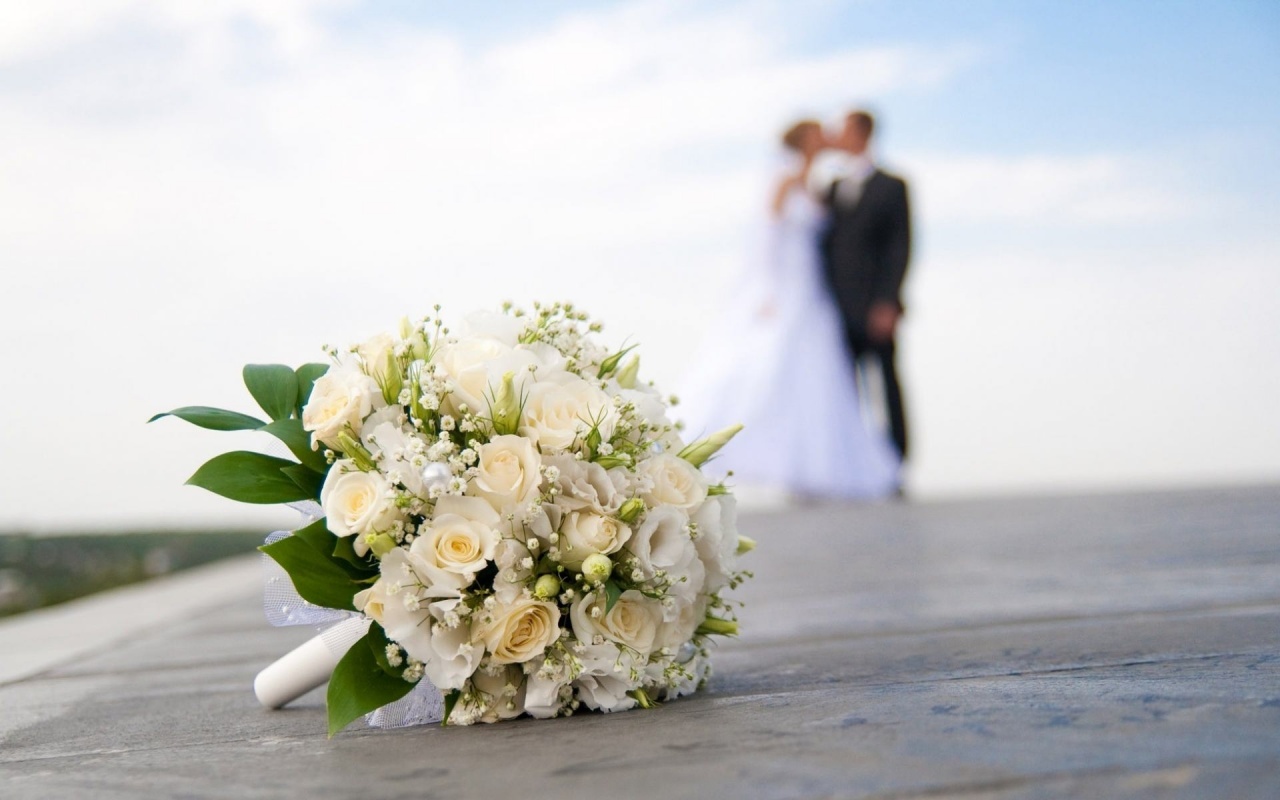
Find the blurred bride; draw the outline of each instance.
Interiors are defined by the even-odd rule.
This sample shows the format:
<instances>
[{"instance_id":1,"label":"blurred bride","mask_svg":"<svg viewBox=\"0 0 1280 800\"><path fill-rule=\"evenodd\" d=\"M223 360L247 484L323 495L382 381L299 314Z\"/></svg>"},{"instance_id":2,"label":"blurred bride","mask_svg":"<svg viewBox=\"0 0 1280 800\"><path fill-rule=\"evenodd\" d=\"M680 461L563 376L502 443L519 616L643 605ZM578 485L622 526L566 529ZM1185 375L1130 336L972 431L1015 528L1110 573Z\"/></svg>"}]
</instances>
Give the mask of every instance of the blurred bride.
<instances>
[{"instance_id":1,"label":"blurred bride","mask_svg":"<svg viewBox=\"0 0 1280 800\"><path fill-rule=\"evenodd\" d=\"M870 428L858 395L852 359L845 348L838 313L822 272L818 243L826 218L825 208L804 189L812 159L828 144L821 124L807 119L792 125L781 139L796 163L779 181L770 200L770 217L760 249L740 284L733 288L720 321L712 326L682 392L677 415L685 420L689 440L740 421L745 427L716 458L715 471L732 470L735 486L781 488L798 498L874 498L888 496L898 489L900 463L885 434Z\"/></svg>"}]
</instances>

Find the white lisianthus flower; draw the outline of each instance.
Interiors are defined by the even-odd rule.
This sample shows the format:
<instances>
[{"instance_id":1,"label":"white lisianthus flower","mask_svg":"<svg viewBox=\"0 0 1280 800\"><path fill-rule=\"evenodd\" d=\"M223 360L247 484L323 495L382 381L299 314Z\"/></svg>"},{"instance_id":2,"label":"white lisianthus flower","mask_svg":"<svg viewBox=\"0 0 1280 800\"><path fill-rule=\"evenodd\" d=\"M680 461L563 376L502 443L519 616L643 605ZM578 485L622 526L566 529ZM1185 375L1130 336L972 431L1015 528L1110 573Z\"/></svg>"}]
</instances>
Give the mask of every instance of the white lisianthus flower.
<instances>
[{"instance_id":1,"label":"white lisianthus flower","mask_svg":"<svg viewBox=\"0 0 1280 800\"><path fill-rule=\"evenodd\" d=\"M464 623L451 628L440 622L433 622L429 642L429 658L423 659L424 673L436 687L444 691L462 688L468 678L473 675L483 654L482 648L473 645L469 624ZM405 645L406 651L418 658L416 654Z\"/></svg>"},{"instance_id":2,"label":"white lisianthus flower","mask_svg":"<svg viewBox=\"0 0 1280 800\"><path fill-rule=\"evenodd\" d=\"M470 626L464 622L451 627L441 623L453 613L461 601L460 591L432 578L442 576L442 572L396 547L384 556L380 565L381 576L372 589L357 595L357 607L384 627L388 637L399 644L410 656L424 663L424 671L438 688L445 690L460 688L475 670L482 653L471 644ZM393 594L391 586L398 586Z\"/></svg>"},{"instance_id":3,"label":"white lisianthus flower","mask_svg":"<svg viewBox=\"0 0 1280 800\"><path fill-rule=\"evenodd\" d=\"M618 551L631 538L631 528L616 519L591 512L571 512L565 516L560 528L561 548L560 563L574 569L579 569L586 558L595 554L609 555Z\"/></svg>"},{"instance_id":4,"label":"white lisianthus flower","mask_svg":"<svg viewBox=\"0 0 1280 800\"><path fill-rule=\"evenodd\" d=\"M478 449L477 472L471 486L474 494L485 499L496 511L501 511L513 505L524 506L537 497L541 480L540 470L541 462L538 454L529 440L521 436L504 435L495 437Z\"/></svg>"},{"instance_id":5,"label":"white lisianthus flower","mask_svg":"<svg viewBox=\"0 0 1280 800\"><path fill-rule=\"evenodd\" d=\"M705 569L688 529L688 518L680 511L670 506L663 506L648 513L638 528L630 549L645 579L652 577L656 571L664 571L669 585L666 592L678 603L692 604L705 587ZM679 612L676 606L664 606L664 619L670 620Z\"/></svg>"},{"instance_id":6,"label":"white lisianthus flower","mask_svg":"<svg viewBox=\"0 0 1280 800\"><path fill-rule=\"evenodd\" d=\"M574 634L581 642L591 643L597 635L630 649L641 659L646 659L653 649L659 625L662 621L662 606L657 601L647 597L636 589L624 591L611 609L605 613L606 599L602 592L589 592L577 598L571 605L570 618ZM599 617L593 611L599 608Z\"/></svg>"},{"instance_id":7,"label":"white lisianthus flower","mask_svg":"<svg viewBox=\"0 0 1280 800\"><path fill-rule=\"evenodd\" d=\"M526 545L517 539L504 538L496 546L493 560L499 570L493 582L494 594L498 602L509 605L521 596L527 584L533 579L533 566L536 560Z\"/></svg>"},{"instance_id":8,"label":"white lisianthus flower","mask_svg":"<svg viewBox=\"0 0 1280 800\"><path fill-rule=\"evenodd\" d=\"M660 688L655 698L663 702L677 699L695 692L701 683L709 678L711 674L711 661L698 653L695 648L686 658L675 658L676 662L682 665L688 674L679 678L674 685Z\"/></svg>"},{"instance_id":9,"label":"white lisianthus flower","mask_svg":"<svg viewBox=\"0 0 1280 800\"><path fill-rule=\"evenodd\" d=\"M519 716L525 709L525 681L523 673L518 667L508 665L491 674L483 668L476 671L471 680L474 687L483 696L483 707L478 710L477 721L490 723Z\"/></svg>"},{"instance_id":10,"label":"white lisianthus flower","mask_svg":"<svg viewBox=\"0 0 1280 800\"><path fill-rule=\"evenodd\" d=\"M660 626L655 641L655 648L666 648L674 652L680 650L683 645L691 640L698 627L706 618L708 603L708 595L701 594L691 602L677 601L675 611Z\"/></svg>"},{"instance_id":11,"label":"white lisianthus flower","mask_svg":"<svg viewBox=\"0 0 1280 800\"><path fill-rule=\"evenodd\" d=\"M516 349L526 351L537 357L538 369L541 374L548 375L566 371L567 359L561 352L551 345L544 342L536 342L528 344L519 344Z\"/></svg>"},{"instance_id":12,"label":"white lisianthus flower","mask_svg":"<svg viewBox=\"0 0 1280 800\"><path fill-rule=\"evenodd\" d=\"M586 646L580 656L583 668L573 684L581 701L590 709L608 712L628 710L636 705L636 701L627 692L637 687L632 683L631 672L637 660L630 652L620 650L616 645L607 644Z\"/></svg>"},{"instance_id":13,"label":"white lisianthus flower","mask_svg":"<svg viewBox=\"0 0 1280 800\"><path fill-rule=\"evenodd\" d=\"M659 392L654 388L645 384L639 384L633 389L617 388L617 393L623 400L635 404L637 415L658 427L669 425L670 421L667 416L668 406Z\"/></svg>"},{"instance_id":14,"label":"white lisianthus flower","mask_svg":"<svg viewBox=\"0 0 1280 800\"><path fill-rule=\"evenodd\" d=\"M657 570L675 566L688 557L686 548L692 551L693 545L687 530L689 518L681 509L668 505L662 505L649 510L641 521L627 545L627 549L632 555L646 580L653 577Z\"/></svg>"},{"instance_id":15,"label":"white lisianthus flower","mask_svg":"<svg viewBox=\"0 0 1280 800\"><path fill-rule=\"evenodd\" d=\"M304 429L311 432L313 449L322 444L338 449L337 434L348 428L358 435L364 418L375 408L385 405L376 382L353 364L332 366L323 376L316 380L302 416Z\"/></svg>"},{"instance_id":16,"label":"white lisianthus flower","mask_svg":"<svg viewBox=\"0 0 1280 800\"><path fill-rule=\"evenodd\" d=\"M664 620L669 620L677 616L679 603L693 603L702 593L705 587L705 568L701 560L697 557L695 549L690 548L690 557L685 561L667 569L667 577L670 582L667 592L669 596L676 601L677 605L672 607L664 606Z\"/></svg>"},{"instance_id":17,"label":"white lisianthus flower","mask_svg":"<svg viewBox=\"0 0 1280 800\"><path fill-rule=\"evenodd\" d=\"M391 405L377 409L362 420L360 438L367 448L373 450L372 446L367 440L372 430L386 423L398 427L402 426L407 419L403 408L398 405Z\"/></svg>"},{"instance_id":18,"label":"white lisianthus flower","mask_svg":"<svg viewBox=\"0 0 1280 800\"><path fill-rule=\"evenodd\" d=\"M532 717L542 719L554 717L564 707L568 684L565 670L561 669L549 674L537 671L527 676L524 699L525 712Z\"/></svg>"},{"instance_id":19,"label":"white lisianthus flower","mask_svg":"<svg viewBox=\"0 0 1280 800\"><path fill-rule=\"evenodd\" d=\"M567 454L543 456L544 465L555 466L559 472L556 483L561 492L556 503L566 510L579 510L586 509L609 515L615 514L628 496L630 485L627 470L620 468L606 470L598 464L576 459Z\"/></svg>"},{"instance_id":20,"label":"white lisianthus flower","mask_svg":"<svg viewBox=\"0 0 1280 800\"><path fill-rule=\"evenodd\" d=\"M404 516L402 510L396 506L394 489L380 472L362 472L350 460L340 460L331 467L322 488L320 501L325 513L327 526L334 535L341 537L384 532ZM357 538L355 545L356 552L362 555L368 550L362 538Z\"/></svg>"},{"instance_id":21,"label":"white lisianthus flower","mask_svg":"<svg viewBox=\"0 0 1280 800\"><path fill-rule=\"evenodd\" d=\"M421 497L427 496L422 470L412 463L415 454L413 443L416 437L402 427L398 420L375 420L389 410L399 411L398 407L391 406L375 413L365 422L362 443L378 463L379 471L390 478L394 472L398 481L410 492Z\"/></svg>"},{"instance_id":22,"label":"white lisianthus flower","mask_svg":"<svg viewBox=\"0 0 1280 800\"><path fill-rule=\"evenodd\" d=\"M521 664L541 655L560 637L560 612L556 604L522 597L510 605L497 606L485 613L485 621L477 623L475 633L476 639L482 641L494 662L502 664Z\"/></svg>"},{"instance_id":23,"label":"white lisianthus flower","mask_svg":"<svg viewBox=\"0 0 1280 800\"><path fill-rule=\"evenodd\" d=\"M617 420L617 413L608 395L589 382L569 373L559 373L546 380L539 380L530 387L519 429L520 434L531 439L544 450L563 450L571 448L575 441L585 437L588 431L598 422L601 435L606 441L611 437Z\"/></svg>"},{"instance_id":24,"label":"white lisianthus flower","mask_svg":"<svg viewBox=\"0 0 1280 800\"><path fill-rule=\"evenodd\" d=\"M736 497L727 494L710 497L694 515L692 521L697 524L698 537L695 543L700 558L705 567L706 577L705 590L709 593L715 592L728 584L732 573L736 570L738 539L736 519Z\"/></svg>"},{"instance_id":25,"label":"white lisianthus flower","mask_svg":"<svg viewBox=\"0 0 1280 800\"><path fill-rule=\"evenodd\" d=\"M707 482L701 471L684 460L670 453L659 453L639 463L636 470L638 476L650 486L641 496L651 505L670 505L687 511L700 505L707 497Z\"/></svg>"}]
</instances>

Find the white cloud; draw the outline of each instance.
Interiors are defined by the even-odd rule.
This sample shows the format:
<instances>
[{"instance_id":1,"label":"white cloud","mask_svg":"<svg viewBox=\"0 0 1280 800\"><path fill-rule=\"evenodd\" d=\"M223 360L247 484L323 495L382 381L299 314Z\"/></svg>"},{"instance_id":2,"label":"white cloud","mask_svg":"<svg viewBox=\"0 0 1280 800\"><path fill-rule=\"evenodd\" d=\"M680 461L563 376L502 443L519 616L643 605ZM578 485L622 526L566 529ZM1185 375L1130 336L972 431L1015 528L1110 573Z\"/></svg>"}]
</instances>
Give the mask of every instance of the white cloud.
<instances>
[{"instance_id":1,"label":"white cloud","mask_svg":"<svg viewBox=\"0 0 1280 800\"><path fill-rule=\"evenodd\" d=\"M539 29L495 41L465 39L431 27L396 26L355 36L325 24L328 3L172 3L137 2L36 4L0 10L0 57L11 77L0 89L0 247L19 277L0 297L0 334L18 346L9 367L27 386L0 399L5 419L0 452L24 454L4 468L4 491L22 499L9 524L63 524L173 518L192 521L270 518L179 485L187 472L227 445L227 439L174 422L140 425L154 411L194 402L248 409L237 375L245 361L313 361L322 343L346 344L440 301L457 313L503 299L572 298L609 321L608 335L640 338L647 370L669 386L682 371L722 286L745 257L765 197L775 130L795 114L836 111L847 101L929 90L961 75L983 52L967 42L946 49L905 44L798 54L785 46L785 20L763 6L696 12L677 4L644 2L567 15ZM1095 223L1103 201L1138 220L1164 214L1135 163L1122 156L1025 158L940 154L912 158L923 227L1060 216ZM958 465L952 449L991 414L979 400L964 407L967 418L949 423L934 376L954 375L951 324L967 324L964 310L946 308L945 257L935 251L916 276L921 321L908 351L922 384L920 411L929 447L920 467L922 485L939 490L978 473L997 486L1011 471ZM78 472L74 503L59 477L89 449L95 454ZM1005 259L969 273L980 277L1021 268ZM1022 443L1005 441L992 459L1018 460ZM979 305L984 320L1001 310L998 291ZM1019 473L1079 477L1082 461L1069 468Z\"/></svg>"},{"instance_id":2,"label":"white cloud","mask_svg":"<svg viewBox=\"0 0 1280 800\"><path fill-rule=\"evenodd\" d=\"M17 74L0 115L0 247L23 275L0 301L1 332L41 344L20 354L15 368L35 387L58 386L75 359L75 396L109 434L103 468L94 470L76 505L58 502L66 489L44 479L57 455L86 445L41 390L6 397L5 416L40 421L4 432L5 451L31 454L8 483L31 501L11 520L82 522L176 515L180 508L223 519L254 514L181 488L181 477L223 444L215 434L139 424L155 410L195 402L246 408L236 377L245 360L314 360L322 343L346 343L438 301L457 311L507 298L573 297L608 320L616 337L632 331L645 342L646 361L667 384L685 367L688 328L671 322L705 319L706 301L737 264L763 199L771 137L791 113L841 102L854 74L858 96L935 82L973 59L969 48L938 52L904 46L800 56L782 50L767 11L690 12L663 2L572 14L541 29L497 42L473 44L431 28L396 27L358 38L325 27L315 4L171 4L140 2L57 7L7 28L0 53Z\"/></svg>"},{"instance_id":3,"label":"white cloud","mask_svg":"<svg viewBox=\"0 0 1280 800\"><path fill-rule=\"evenodd\" d=\"M922 153L907 156L912 172L920 176L918 182L926 214L941 221L968 222L1025 222L1116 226L1137 222L1168 221L1186 217L1192 211L1186 195L1180 192L1181 165L1173 160L1126 154L1059 155L1048 153L1025 156L980 154Z\"/></svg>"},{"instance_id":4,"label":"white cloud","mask_svg":"<svg viewBox=\"0 0 1280 800\"><path fill-rule=\"evenodd\" d=\"M270 34L273 45L284 52L295 52L315 42L319 33L313 17L316 10L353 5L352 0L275 0L265 3L248 0L221 0L215 3L173 2L169 0L43 0L38 3L11 3L0 6L0 63L53 53L80 45L115 28L153 26L182 34L193 51L199 51L198 45L213 39L225 39L232 25L247 23Z\"/></svg>"}]
</instances>

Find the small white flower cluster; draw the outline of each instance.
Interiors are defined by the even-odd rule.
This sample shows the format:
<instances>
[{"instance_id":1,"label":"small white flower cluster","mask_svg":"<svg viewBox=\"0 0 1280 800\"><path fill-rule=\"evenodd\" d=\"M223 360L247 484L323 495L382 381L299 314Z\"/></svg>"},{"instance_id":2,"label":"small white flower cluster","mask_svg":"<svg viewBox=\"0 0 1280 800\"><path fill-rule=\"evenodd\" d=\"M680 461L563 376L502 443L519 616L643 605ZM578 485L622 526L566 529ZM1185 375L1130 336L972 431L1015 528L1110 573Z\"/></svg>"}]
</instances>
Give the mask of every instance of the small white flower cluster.
<instances>
[{"instance_id":1,"label":"small white flower cluster","mask_svg":"<svg viewBox=\"0 0 1280 800\"><path fill-rule=\"evenodd\" d=\"M471 315L456 336L437 317L402 326L398 336L381 335L334 357L334 365L315 384L303 414L303 425L332 461L320 497L330 531L349 538L358 557L377 559L380 578L355 598L356 607L386 631L388 664L412 682L424 676L453 699L450 724L571 714L577 708L619 711L693 692L709 675L706 635L736 633L734 613L720 592L737 584L736 556L749 543L736 532L735 500L722 485L710 485L699 465L733 433L686 445L668 416L668 405L653 387L638 381L638 358L603 349L592 338L600 327L568 303Z\"/></svg>"}]
</instances>

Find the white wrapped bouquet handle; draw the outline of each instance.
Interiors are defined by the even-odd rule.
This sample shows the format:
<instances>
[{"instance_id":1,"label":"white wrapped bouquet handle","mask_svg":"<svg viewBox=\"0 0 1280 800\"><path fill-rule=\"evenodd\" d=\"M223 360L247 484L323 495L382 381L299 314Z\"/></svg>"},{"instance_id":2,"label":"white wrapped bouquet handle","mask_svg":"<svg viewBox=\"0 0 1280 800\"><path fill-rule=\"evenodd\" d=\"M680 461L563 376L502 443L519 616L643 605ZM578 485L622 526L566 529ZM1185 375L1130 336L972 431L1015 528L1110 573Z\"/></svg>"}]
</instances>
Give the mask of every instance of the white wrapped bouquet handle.
<instances>
[{"instance_id":1,"label":"white wrapped bouquet handle","mask_svg":"<svg viewBox=\"0 0 1280 800\"><path fill-rule=\"evenodd\" d=\"M370 624L368 618L354 617L337 624L291 651L260 672L254 680L254 692L260 703L267 708L277 709L327 682L333 670L350 647L364 636Z\"/></svg>"}]
</instances>

